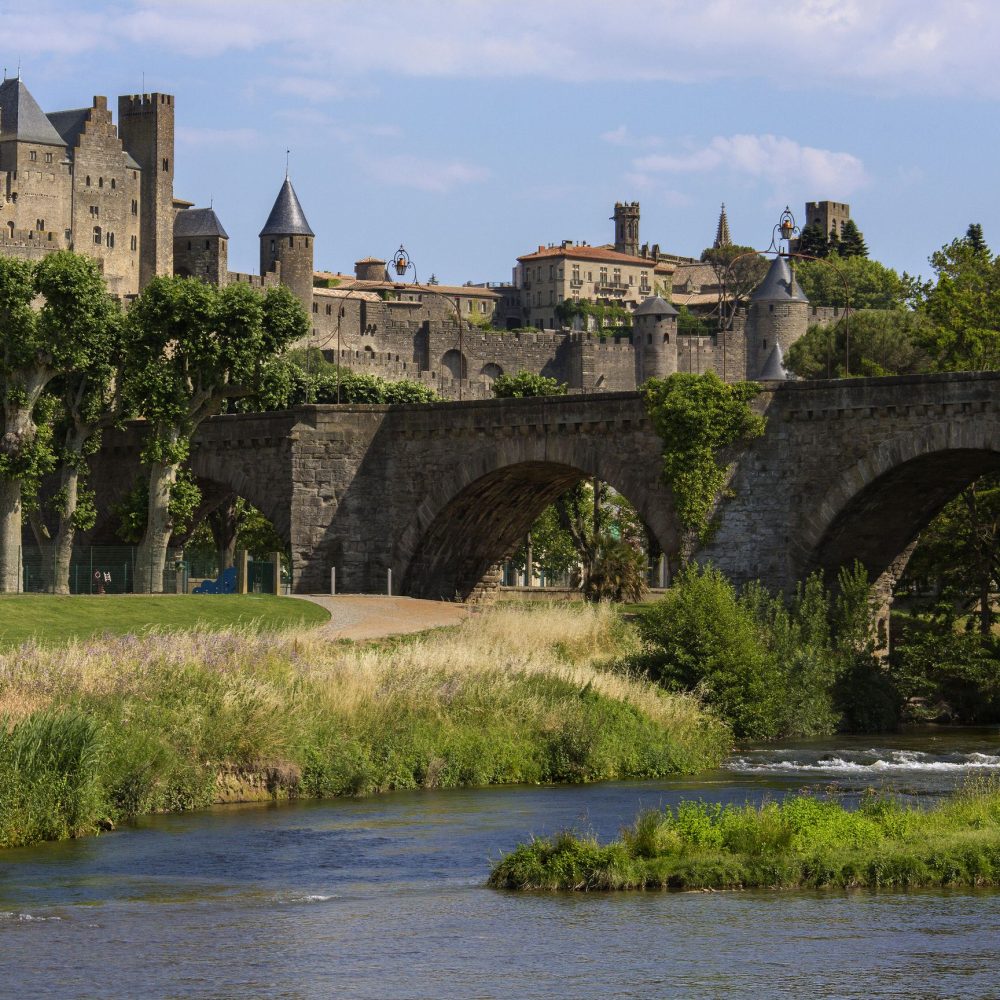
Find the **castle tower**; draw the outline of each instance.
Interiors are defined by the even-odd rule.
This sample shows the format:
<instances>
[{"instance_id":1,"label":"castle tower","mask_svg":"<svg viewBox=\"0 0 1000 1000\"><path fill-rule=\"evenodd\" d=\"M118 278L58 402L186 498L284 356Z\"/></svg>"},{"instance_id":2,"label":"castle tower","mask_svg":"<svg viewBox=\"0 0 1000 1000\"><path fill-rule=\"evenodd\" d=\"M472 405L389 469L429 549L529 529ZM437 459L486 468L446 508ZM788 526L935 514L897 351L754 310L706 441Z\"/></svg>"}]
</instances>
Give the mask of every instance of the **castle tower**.
<instances>
[{"instance_id":1,"label":"castle tower","mask_svg":"<svg viewBox=\"0 0 1000 1000\"><path fill-rule=\"evenodd\" d=\"M795 279L787 257L777 256L772 263L765 278L751 297L746 335L747 353L747 379L764 377L763 373L771 367L768 363L776 344L780 348L776 359L779 365L791 346L806 332L808 321L808 300Z\"/></svg>"},{"instance_id":2,"label":"castle tower","mask_svg":"<svg viewBox=\"0 0 1000 1000\"><path fill-rule=\"evenodd\" d=\"M141 168L139 208L140 212L140 260L139 287L144 288L153 277L173 274L173 222L174 134L174 99L171 94L154 93L119 97L118 110L119 134L125 150Z\"/></svg>"},{"instance_id":3,"label":"castle tower","mask_svg":"<svg viewBox=\"0 0 1000 1000\"><path fill-rule=\"evenodd\" d=\"M718 249L732 246L732 242L724 203L722 203L715 239L713 245L713 249Z\"/></svg>"},{"instance_id":4,"label":"castle tower","mask_svg":"<svg viewBox=\"0 0 1000 1000\"><path fill-rule=\"evenodd\" d=\"M221 286L226 283L228 271L228 235L213 209L186 208L178 212L174 223L173 246L174 273L182 276L197 277L209 284Z\"/></svg>"},{"instance_id":5,"label":"castle tower","mask_svg":"<svg viewBox=\"0 0 1000 1000\"><path fill-rule=\"evenodd\" d=\"M287 175L260 235L260 270L262 275L270 271L278 270L281 283L288 287L302 304L307 313L311 314L313 298L314 236L290 181Z\"/></svg>"},{"instance_id":6,"label":"castle tower","mask_svg":"<svg viewBox=\"0 0 1000 1000\"><path fill-rule=\"evenodd\" d=\"M677 320L678 312L675 307L657 295L644 300L633 312L633 340L635 355L636 385L640 385L650 378L666 378L678 370Z\"/></svg>"},{"instance_id":7,"label":"castle tower","mask_svg":"<svg viewBox=\"0 0 1000 1000\"><path fill-rule=\"evenodd\" d=\"M614 248L617 252L637 256L639 252L639 231L640 209L639 202L624 203L615 202L613 220L615 224L615 241Z\"/></svg>"}]
</instances>

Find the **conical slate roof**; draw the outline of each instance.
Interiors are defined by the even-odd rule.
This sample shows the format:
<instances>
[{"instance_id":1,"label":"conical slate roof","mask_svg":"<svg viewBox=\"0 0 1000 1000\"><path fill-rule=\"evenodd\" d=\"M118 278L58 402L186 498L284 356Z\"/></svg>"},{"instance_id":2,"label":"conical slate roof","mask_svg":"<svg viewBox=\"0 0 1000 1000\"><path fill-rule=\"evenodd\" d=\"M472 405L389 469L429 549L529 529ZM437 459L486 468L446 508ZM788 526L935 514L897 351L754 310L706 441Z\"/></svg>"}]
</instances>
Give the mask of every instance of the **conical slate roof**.
<instances>
[{"instance_id":1,"label":"conical slate roof","mask_svg":"<svg viewBox=\"0 0 1000 1000\"><path fill-rule=\"evenodd\" d=\"M783 354L779 343L776 342L764 364L763 368L757 378L762 381L778 381L790 379L790 377L783 364Z\"/></svg>"},{"instance_id":2,"label":"conical slate roof","mask_svg":"<svg viewBox=\"0 0 1000 1000\"><path fill-rule=\"evenodd\" d=\"M303 210L292 186L290 179L286 177L277 197L264 227L259 234L260 237L275 235L295 235L314 236L304 214Z\"/></svg>"},{"instance_id":3,"label":"conical slate roof","mask_svg":"<svg viewBox=\"0 0 1000 1000\"><path fill-rule=\"evenodd\" d=\"M21 80L12 78L3 80L0 84L0 138L5 140L14 139L27 142L64 147L65 143Z\"/></svg>"},{"instance_id":4,"label":"conical slate roof","mask_svg":"<svg viewBox=\"0 0 1000 1000\"><path fill-rule=\"evenodd\" d=\"M651 296L646 299L634 310L633 315L674 316L678 315L678 311L672 304L667 302L661 296Z\"/></svg>"},{"instance_id":5,"label":"conical slate roof","mask_svg":"<svg viewBox=\"0 0 1000 1000\"><path fill-rule=\"evenodd\" d=\"M799 302L808 303L808 299L793 276L787 258L778 255L772 263L764 280L758 287L751 297L751 301L780 302Z\"/></svg>"},{"instance_id":6,"label":"conical slate roof","mask_svg":"<svg viewBox=\"0 0 1000 1000\"><path fill-rule=\"evenodd\" d=\"M217 215L212 208L189 208L181 211L176 215L174 225L174 237L220 237L225 239L229 238Z\"/></svg>"}]
</instances>

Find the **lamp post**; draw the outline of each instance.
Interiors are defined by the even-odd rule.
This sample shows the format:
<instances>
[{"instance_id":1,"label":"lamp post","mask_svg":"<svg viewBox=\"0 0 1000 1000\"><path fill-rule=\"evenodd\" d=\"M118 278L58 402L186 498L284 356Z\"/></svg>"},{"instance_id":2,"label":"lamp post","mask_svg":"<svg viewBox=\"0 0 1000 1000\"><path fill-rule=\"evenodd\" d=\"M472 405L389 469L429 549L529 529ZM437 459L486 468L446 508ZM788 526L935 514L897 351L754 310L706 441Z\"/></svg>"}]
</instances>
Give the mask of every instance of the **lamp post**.
<instances>
[{"instance_id":1,"label":"lamp post","mask_svg":"<svg viewBox=\"0 0 1000 1000\"><path fill-rule=\"evenodd\" d=\"M392 258L392 265L398 278L403 279L408 271L413 270L413 284L420 289L421 293L426 291L439 296L446 301L455 309L458 328L458 351L459 355L458 372L458 398L460 402L463 398L463 380L466 375L466 363L464 355L464 325L458 300L453 301L447 296L428 285L420 285L418 280L415 265L402 243Z\"/></svg>"}]
</instances>

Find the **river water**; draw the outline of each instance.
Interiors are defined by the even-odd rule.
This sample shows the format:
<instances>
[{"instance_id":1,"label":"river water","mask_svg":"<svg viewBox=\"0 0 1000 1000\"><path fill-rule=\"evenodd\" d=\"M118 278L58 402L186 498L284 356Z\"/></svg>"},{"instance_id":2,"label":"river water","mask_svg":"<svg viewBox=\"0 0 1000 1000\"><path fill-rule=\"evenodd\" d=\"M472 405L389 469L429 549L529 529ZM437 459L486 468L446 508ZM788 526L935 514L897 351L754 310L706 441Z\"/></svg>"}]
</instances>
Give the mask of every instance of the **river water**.
<instances>
[{"instance_id":1,"label":"river water","mask_svg":"<svg viewBox=\"0 0 1000 1000\"><path fill-rule=\"evenodd\" d=\"M948 792L973 773L1000 774L1000 730L924 731L903 736L832 739L741 751L721 770L677 781L395 793L375 798L272 806L231 806L193 814L157 817L98 838L5 852L0 857L0 997L403 998L899 997L904 998L1000 997L1000 891L517 894L484 889L490 862L528 836L573 827L611 838L640 808L690 798L742 802L808 788L853 799L870 785L928 800Z\"/></svg>"}]
</instances>

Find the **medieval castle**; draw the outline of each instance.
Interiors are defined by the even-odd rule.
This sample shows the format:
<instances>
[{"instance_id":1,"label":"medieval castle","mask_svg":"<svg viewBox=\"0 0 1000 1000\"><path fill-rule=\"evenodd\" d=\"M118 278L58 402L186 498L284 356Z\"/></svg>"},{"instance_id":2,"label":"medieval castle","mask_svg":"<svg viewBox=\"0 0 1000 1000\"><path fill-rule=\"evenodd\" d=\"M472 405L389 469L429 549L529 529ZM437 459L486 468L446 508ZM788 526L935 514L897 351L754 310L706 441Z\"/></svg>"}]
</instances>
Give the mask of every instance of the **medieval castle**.
<instances>
[{"instance_id":1,"label":"medieval castle","mask_svg":"<svg viewBox=\"0 0 1000 1000\"><path fill-rule=\"evenodd\" d=\"M0 83L0 254L34 258L62 248L84 253L96 259L112 292L127 301L157 275L186 274L219 285L242 281L259 288L283 283L294 293L313 320L309 344L345 366L389 378L408 378L430 385L445 397L486 397L495 376L525 370L556 378L577 392L631 390L647 378L682 371L714 371L727 380L785 378L782 356L812 321L832 319L834 311L813 309L795 281L786 258L777 257L744 310L718 334L677 334L677 303L697 312L719 303L718 278L709 266L639 243L639 203L615 205L615 244L600 246L565 241L519 257L511 283L455 286L410 283L390 278L385 259L369 256L356 262L353 275L314 270L315 236L287 176L260 234L260 274L239 273L228 270L228 236L215 211L174 197L174 99L159 93L119 97L117 129L105 97L95 96L90 107L44 114L19 77ZM611 337L562 325L557 306L568 300L624 306L632 313L633 327ZM724 210L715 240L718 246L730 241Z\"/></svg>"}]
</instances>

